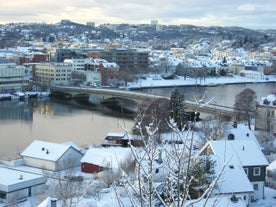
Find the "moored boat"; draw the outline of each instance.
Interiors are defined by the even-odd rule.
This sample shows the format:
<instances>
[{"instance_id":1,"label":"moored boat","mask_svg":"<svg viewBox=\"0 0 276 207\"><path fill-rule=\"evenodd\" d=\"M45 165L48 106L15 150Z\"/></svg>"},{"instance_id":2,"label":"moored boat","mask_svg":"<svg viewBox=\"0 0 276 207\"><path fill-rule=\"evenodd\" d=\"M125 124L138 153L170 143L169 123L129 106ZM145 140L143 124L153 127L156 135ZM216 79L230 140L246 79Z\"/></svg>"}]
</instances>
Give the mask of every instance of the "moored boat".
<instances>
[{"instance_id":1,"label":"moored boat","mask_svg":"<svg viewBox=\"0 0 276 207\"><path fill-rule=\"evenodd\" d=\"M18 91L13 93L13 97L18 97L13 99L20 99L18 100L23 101L24 100L26 95L22 92Z\"/></svg>"},{"instance_id":2,"label":"moored boat","mask_svg":"<svg viewBox=\"0 0 276 207\"><path fill-rule=\"evenodd\" d=\"M6 94L0 94L0 101L12 100L10 99L12 99L12 95L8 93L4 93Z\"/></svg>"}]
</instances>

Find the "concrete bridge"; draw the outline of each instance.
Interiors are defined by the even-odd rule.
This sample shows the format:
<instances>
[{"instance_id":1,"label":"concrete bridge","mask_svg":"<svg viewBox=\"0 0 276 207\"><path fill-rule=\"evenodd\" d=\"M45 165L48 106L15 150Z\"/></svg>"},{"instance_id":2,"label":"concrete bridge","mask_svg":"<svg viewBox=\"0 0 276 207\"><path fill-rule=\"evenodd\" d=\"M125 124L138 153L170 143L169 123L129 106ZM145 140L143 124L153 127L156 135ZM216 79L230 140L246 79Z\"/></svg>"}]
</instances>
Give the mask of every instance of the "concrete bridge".
<instances>
[{"instance_id":1,"label":"concrete bridge","mask_svg":"<svg viewBox=\"0 0 276 207\"><path fill-rule=\"evenodd\" d=\"M116 105L122 108L133 112L137 112L140 106L144 104L147 104L157 99L162 98L170 99L170 97L161 96L143 93L134 91L113 89L107 88L80 87L56 86L51 86L51 95L66 99L87 99L90 103L95 104ZM197 111L203 113L230 117L234 117L234 109L230 107L223 106L210 103L206 104L202 103L196 103L192 101L185 100L185 109L192 112Z\"/></svg>"},{"instance_id":2,"label":"concrete bridge","mask_svg":"<svg viewBox=\"0 0 276 207\"><path fill-rule=\"evenodd\" d=\"M107 88L80 87L55 86L50 87L51 95L55 97L59 97L65 99L76 99L74 100L82 99L86 99L90 103L97 105L102 104L107 105L115 105L126 110L133 112L137 112L140 106L144 104L148 104L154 100L161 98L168 98L166 97L153 95L126 90L122 90Z\"/></svg>"}]
</instances>

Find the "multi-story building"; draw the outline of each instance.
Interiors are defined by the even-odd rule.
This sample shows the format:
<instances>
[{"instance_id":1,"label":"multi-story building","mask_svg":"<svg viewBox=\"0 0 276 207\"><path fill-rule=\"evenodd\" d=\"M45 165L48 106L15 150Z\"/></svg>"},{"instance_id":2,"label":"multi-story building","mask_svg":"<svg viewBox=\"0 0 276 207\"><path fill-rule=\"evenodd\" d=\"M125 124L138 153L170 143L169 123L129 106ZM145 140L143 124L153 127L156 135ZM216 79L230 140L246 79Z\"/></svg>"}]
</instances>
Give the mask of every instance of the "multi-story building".
<instances>
[{"instance_id":1,"label":"multi-story building","mask_svg":"<svg viewBox=\"0 0 276 207\"><path fill-rule=\"evenodd\" d=\"M261 130L271 132L275 134L276 136L276 96L275 94L271 94L264 98L258 103L256 107L256 111L255 128L257 130Z\"/></svg>"},{"instance_id":2,"label":"multi-story building","mask_svg":"<svg viewBox=\"0 0 276 207\"><path fill-rule=\"evenodd\" d=\"M81 49L75 48L57 48L55 52L55 54L53 54L54 62L64 62L65 59L70 59L74 58L79 59L77 58L82 58L86 57L86 54L83 54Z\"/></svg>"},{"instance_id":3,"label":"multi-story building","mask_svg":"<svg viewBox=\"0 0 276 207\"><path fill-rule=\"evenodd\" d=\"M104 49L94 48L58 48L55 52L54 57L54 61L57 62L62 62L66 59L81 59L87 57L99 58L104 59L109 62L112 62L118 64L122 70L132 70L147 71L149 67L149 51L145 49L139 49L117 48L108 48Z\"/></svg>"},{"instance_id":4,"label":"multi-story building","mask_svg":"<svg viewBox=\"0 0 276 207\"><path fill-rule=\"evenodd\" d=\"M116 63L102 62L99 66L102 75L102 79L101 81L103 85L105 85L114 84L114 85L118 84L119 77L119 68L120 68Z\"/></svg>"},{"instance_id":5,"label":"multi-story building","mask_svg":"<svg viewBox=\"0 0 276 207\"><path fill-rule=\"evenodd\" d=\"M81 83L91 85L101 85L117 84L118 82L119 70L120 67L115 63L110 63L103 59L97 59L87 58L85 59L66 59L64 62L73 64L72 65L73 69L72 77L72 81L76 84Z\"/></svg>"},{"instance_id":6,"label":"multi-story building","mask_svg":"<svg viewBox=\"0 0 276 207\"><path fill-rule=\"evenodd\" d=\"M30 77L29 72L26 67L18 65L12 63L10 64L0 64L0 90L2 91L14 89L16 90L23 89L28 86L30 79Z\"/></svg>"},{"instance_id":7,"label":"multi-story building","mask_svg":"<svg viewBox=\"0 0 276 207\"><path fill-rule=\"evenodd\" d=\"M39 64L35 66L34 78L34 82L41 85L57 85L61 84L66 85L70 83L71 77L71 73L73 69L71 63L42 63L44 64Z\"/></svg>"},{"instance_id":8,"label":"multi-story building","mask_svg":"<svg viewBox=\"0 0 276 207\"><path fill-rule=\"evenodd\" d=\"M149 51L144 49L136 49L116 48L111 48L113 49L108 49L102 52L101 58L102 58L110 62L112 62L117 63L120 67L121 70L132 70L147 71L149 67Z\"/></svg>"}]
</instances>

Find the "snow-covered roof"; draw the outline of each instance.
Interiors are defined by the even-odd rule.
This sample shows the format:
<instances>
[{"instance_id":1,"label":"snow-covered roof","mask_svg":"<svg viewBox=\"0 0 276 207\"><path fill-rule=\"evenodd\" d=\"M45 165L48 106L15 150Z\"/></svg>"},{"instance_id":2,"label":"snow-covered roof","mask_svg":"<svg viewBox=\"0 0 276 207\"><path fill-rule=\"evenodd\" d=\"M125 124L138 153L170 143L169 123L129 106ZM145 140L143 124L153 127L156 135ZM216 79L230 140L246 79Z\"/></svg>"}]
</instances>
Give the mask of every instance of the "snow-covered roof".
<instances>
[{"instance_id":1,"label":"snow-covered roof","mask_svg":"<svg viewBox=\"0 0 276 207\"><path fill-rule=\"evenodd\" d=\"M276 107L276 105L274 105L276 101L276 94L270 94L265 97L262 97L261 100L260 104L263 105ZM265 103L266 100L266 105Z\"/></svg>"},{"instance_id":2,"label":"snow-covered roof","mask_svg":"<svg viewBox=\"0 0 276 207\"><path fill-rule=\"evenodd\" d=\"M256 140L256 138L253 132L249 129L247 125L243 124L237 124L237 127L236 128L234 127L229 128L229 130L227 130L226 139L228 135L228 134L232 134L234 135L234 139L237 140L244 140L244 139L246 140L251 139Z\"/></svg>"},{"instance_id":3,"label":"snow-covered roof","mask_svg":"<svg viewBox=\"0 0 276 207\"><path fill-rule=\"evenodd\" d=\"M225 161L219 156L211 156L213 160L217 161L216 162L215 169L216 175L217 175L223 170L222 174L213 192L215 194L223 194L242 193L253 192L252 184L250 183L244 170L235 156L226 158ZM224 165L226 165L224 169L223 168Z\"/></svg>"},{"instance_id":4,"label":"snow-covered roof","mask_svg":"<svg viewBox=\"0 0 276 207\"><path fill-rule=\"evenodd\" d=\"M125 136L125 134L123 133L110 132L106 134L108 135L106 136L115 137L121 137L121 138Z\"/></svg>"},{"instance_id":5,"label":"snow-covered roof","mask_svg":"<svg viewBox=\"0 0 276 207\"><path fill-rule=\"evenodd\" d=\"M34 140L21 154L21 156L31 157L44 160L55 161L56 161L63 156L62 155L70 148L73 148L78 151L78 150L73 147L72 144L68 145L69 144L62 144L49 142L37 140Z\"/></svg>"},{"instance_id":6,"label":"snow-covered roof","mask_svg":"<svg viewBox=\"0 0 276 207\"><path fill-rule=\"evenodd\" d=\"M207 146L209 146L213 153L212 152L211 158L216 161L215 171L217 175L223 170L222 175L219 180L213 193L224 194L230 194L234 192L240 193L243 192L253 192L252 184L250 182L243 168L247 166L267 166L268 163L259 146L255 139L246 138L246 139L225 140L211 141L208 142L203 149L206 149Z\"/></svg>"},{"instance_id":7,"label":"snow-covered roof","mask_svg":"<svg viewBox=\"0 0 276 207\"><path fill-rule=\"evenodd\" d=\"M43 176L38 174L30 173L22 171L4 167L0 167L0 191L8 192L13 191L24 188L29 187L35 185L46 183L46 178Z\"/></svg>"},{"instance_id":8,"label":"snow-covered roof","mask_svg":"<svg viewBox=\"0 0 276 207\"><path fill-rule=\"evenodd\" d=\"M266 166L269 164L268 163L258 144L253 140L248 139L250 140L226 140L214 141L210 141L210 145L215 155L219 156L219 158L224 160L220 160L221 163L223 163L232 157L236 157L237 160L241 166Z\"/></svg>"},{"instance_id":9,"label":"snow-covered roof","mask_svg":"<svg viewBox=\"0 0 276 207\"><path fill-rule=\"evenodd\" d=\"M103 66L107 68L108 67L117 67L119 66L115 63L108 62L104 62L100 64L104 65Z\"/></svg>"},{"instance_id":10,"label":"snow-covered roof","mask_svg":"<svg viewBox=\"0 0 276 207\"><path fill-rule=\"evenodd\" d=\"M85 154L81 160L81 163L89 163L101 166L103 167L107 166L113 169L118 169L121 162L122 162L129 159L131 155L131 150L130 148L112 147L105 148L99 147L93 147L95 148L90 148Z\"/></svg>"},{"instance_id":11,"label":"snow-covered roof","mask_svg":"<svg viewBox=\"0 0 276 207\"><path fill-rule=\"evenodd\" d=\"M193 202L192 207L203 207L201 206L210 207L218 206L229 207L246 207L247 205L243 198L237 197L237 200L233 201L231 201L231 197L229 196L224 196L222 197L212 197L207 199L209 200L203 199L202 199L197 202L194 201L196 200L191 200L187 201L187 206L190 206L191 202L192 204Z\"/></svg>"}]
</instances>

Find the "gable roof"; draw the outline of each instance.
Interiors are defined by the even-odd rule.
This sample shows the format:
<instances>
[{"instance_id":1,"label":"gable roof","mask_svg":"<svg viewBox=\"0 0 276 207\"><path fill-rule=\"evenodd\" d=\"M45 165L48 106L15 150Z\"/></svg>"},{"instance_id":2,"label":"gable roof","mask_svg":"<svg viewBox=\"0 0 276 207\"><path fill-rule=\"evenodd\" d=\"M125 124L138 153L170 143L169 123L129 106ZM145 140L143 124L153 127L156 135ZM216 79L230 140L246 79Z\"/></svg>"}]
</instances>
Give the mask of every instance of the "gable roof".
<instances>
[{"instance_id":1,"label":"gable roof","mask_svg":"<svg viewBox=\"0 0 276 207\"><path fill-rule=\"evenodd\" d=\"M248 139L246 140L232 140L210 141L209 144L211 148L215 155L218 155L220 159L225 159L220 161L225 161L229 159L233 156L241 165L242 166L265 166L269 165L264 155L261 150L260 146L255 141L255 140Z\"/></svg>"},{"instance_id":2,"label":"gable roof","mask_svg":"<svg viewBox=\"0 0 276 207\"><path fill-rule=\"evenodd\" d=\"M218 174L223 170L222 174L213 191L214 194L224 194L243 193L254 192L252 185L248 179L247 175L242 167L239 163L235 156L231 157L227 160L224 162L222 162L221 157L217 156L211 156L213 160L215 160L216 161L215 170L216 175L220 175Z\"/></svg>"},{"instance_id":3,"label":"gable roof","mask_svg":"<svg viewBox=\"0 0 276 207\"><path fill-rule=\"evenodd\" d=\"M216 161L215 171L217 175L223 170L222 174L213 192L216 194L224 194L239 193L254 192L252 185L249 180L243 168L243 167L248 166L267 166L268 163L261 150L259 145L255 139L237 139L233 140L227 140L211 141L207 142L205 146L200 150L199 155L204 154L210 154L211 158Z\"/></svg>"},{"instance_id":4,"label":"gable roof","mask_svg":"<svg viewBox=\"0 0 276 207\"><path fill-rule=\"evenodd\" d=\"M235 140L252 139L256 140L256 138L253 132L244 124L237 124L237 125L236 129L235 127L231 127L227 132L228 134L226 135L231 134L233 134L235 138L234 138Z\"/></svg>"},{"instance_id":5,"label":"gable roof","mask_svg":"<svg viewBox=\"0 0 276 207\"><path fill-rule=\"evenodd\" d=\"M89 163L100 166L105 167L110 167L113 169L118 169L121 162L122 162L130 158L131 153L131 149L129 148L109 147L108 148L94 147L95 148L90 148L85 154L81 160L81 163Z\"/></svg>"},{"instance_id":6,"label":"gable roof","mask_svg":"<svg viewBox=\"0 0 276 207\"><path fill-rule=\"evenodd\" d=\"M59 160L65 152L71 148L77 151L79 151L72 146L72 145L65 144L61 144L43 141L38 140L34 140L21 154L21 156L30 157L31 157L44 160L55 161Z\"/></svg>"}]
</instances>

